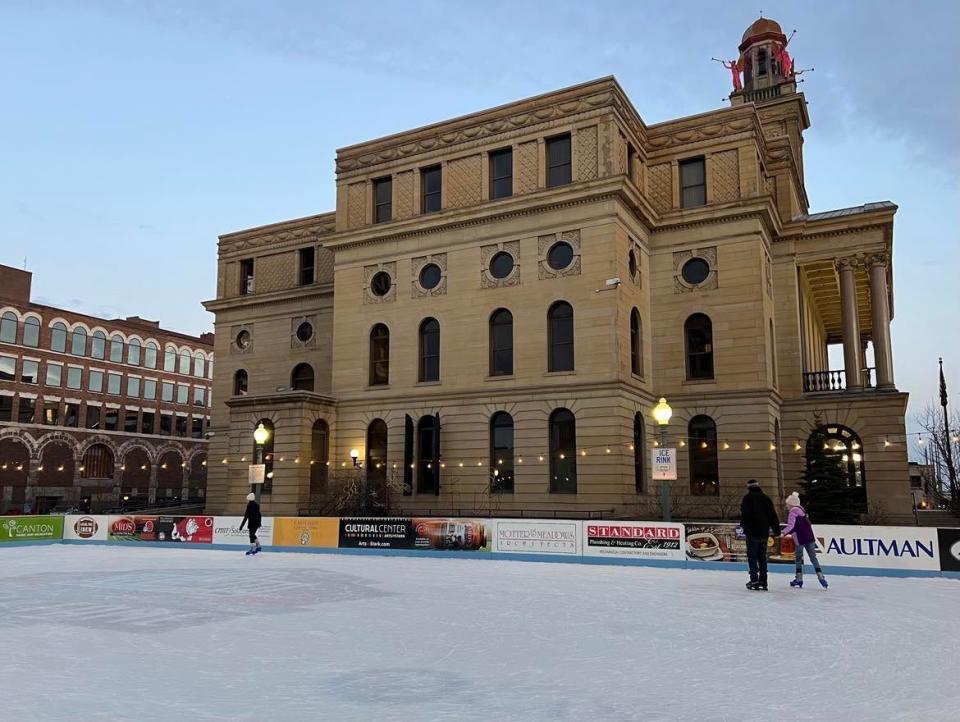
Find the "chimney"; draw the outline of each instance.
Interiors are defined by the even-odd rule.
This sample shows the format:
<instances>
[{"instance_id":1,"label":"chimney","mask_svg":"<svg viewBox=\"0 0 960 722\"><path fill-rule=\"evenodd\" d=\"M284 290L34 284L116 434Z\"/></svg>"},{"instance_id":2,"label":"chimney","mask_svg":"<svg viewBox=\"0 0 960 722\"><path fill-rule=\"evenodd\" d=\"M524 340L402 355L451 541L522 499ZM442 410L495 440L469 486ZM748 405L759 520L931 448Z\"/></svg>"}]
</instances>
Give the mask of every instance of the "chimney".
<instances>
[{"instance_id":1,"label":"chimney","mask_svg":"<svg viewBox=\"0 0 960 722\"><path fill-rule=\"evenodd\" d=\"M11 300L18 304L28 304L30 300L32 276L31 272L14 268L9 266L0 265L0 297Z\"/></svg>"}]
</instances>

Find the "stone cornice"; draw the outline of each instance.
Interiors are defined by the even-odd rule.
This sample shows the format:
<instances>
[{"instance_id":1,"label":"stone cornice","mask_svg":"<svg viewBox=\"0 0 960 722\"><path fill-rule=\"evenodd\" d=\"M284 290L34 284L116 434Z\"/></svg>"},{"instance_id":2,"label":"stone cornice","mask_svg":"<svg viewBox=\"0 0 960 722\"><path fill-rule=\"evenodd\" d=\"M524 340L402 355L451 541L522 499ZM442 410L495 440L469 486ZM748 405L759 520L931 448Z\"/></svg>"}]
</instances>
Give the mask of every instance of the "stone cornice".
<instances>
[{"instance_id":1,"label":"stone cornice","mask_svg":"<svg viewBox=\"0 0 960 722\"><path fill-rule=\"evenodd\" d=\"M751 106L737 106L729 108L723 108L692 116L667 121L648 127L648 147L653 152L704 141L727 138L732 135L751 131L759 138L763 137L761 124L755 108Z\"/></svg>"},{"instance_id":2,"label":"stone cornice","mask_svg":"<svg viewBox=\"0 0 960 722\"><path fill-rule=\"evenodd\" d=\"M330 212L220 235L218 245L219 257L223 258L238 252L269 245L282 249L288 246L302 245L304 241L319 241L322 237L333 233L335 229L335 212Z\"/></svg>"},{"instance_id":3,"label":"stone cornice","mask_svg":"<svg viewBox=\"0 0 960 722\"><path fill-rule=\"evenodd\" d=\"M333 296L334 284L330 282L305 286L298 286L268 293L243 295L213 299L201 302L206 311L215 312L240 308L251 308L263 305L270 305L289 301L294 302L299 302L306 298L328 296Z\"/></svg>"},{"instance_id":4,"label":"stone cornice","mask_svg":"<svg viewBox=\"0 0 960 722\"><path fill-rule=\"evenodd\" d=\"M336 404L336 399L331 395L308 391L288 390L269 394L252 395L233 397L222 403L231 409L264 409L281 405L287 405L314 404L328 407Z\"/></svg>"}]
</instances>

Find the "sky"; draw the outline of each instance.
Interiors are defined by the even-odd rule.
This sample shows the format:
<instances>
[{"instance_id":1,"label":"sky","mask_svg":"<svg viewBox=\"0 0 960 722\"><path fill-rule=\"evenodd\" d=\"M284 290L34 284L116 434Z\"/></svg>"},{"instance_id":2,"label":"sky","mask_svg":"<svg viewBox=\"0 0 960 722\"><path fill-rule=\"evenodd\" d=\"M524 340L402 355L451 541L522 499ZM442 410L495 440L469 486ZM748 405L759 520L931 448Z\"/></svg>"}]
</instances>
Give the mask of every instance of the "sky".
<instances>
[{"instance_id":1,"label":"sky","mask_svg":"<svg viewBox=\"0 0 960 722\"><path fill-rule=\"evenodd\" d=\"M729 73L709 58L735 58L742 31L762 12L797 33L790 47L803 76L812 125L804 136L806 184L812 212L888 199L898 204L894 235L895 318L892 324L896 385L911 394L909 418L937 396L937 357L944 356L952 399L960 403L960 293L954 273L960 266L960 130L960 87L956 75L960 2L834 2L646 1L548 2L383 2L115 1L59 2L0 0L0 263L33 270L34 301L106 316L138 315L194 335L212 329L212 317L199 304L214 297L218 234L334 209L336 148L614 74L647 124L722 107L729 92Z\"/></svg>"}]
</instances>

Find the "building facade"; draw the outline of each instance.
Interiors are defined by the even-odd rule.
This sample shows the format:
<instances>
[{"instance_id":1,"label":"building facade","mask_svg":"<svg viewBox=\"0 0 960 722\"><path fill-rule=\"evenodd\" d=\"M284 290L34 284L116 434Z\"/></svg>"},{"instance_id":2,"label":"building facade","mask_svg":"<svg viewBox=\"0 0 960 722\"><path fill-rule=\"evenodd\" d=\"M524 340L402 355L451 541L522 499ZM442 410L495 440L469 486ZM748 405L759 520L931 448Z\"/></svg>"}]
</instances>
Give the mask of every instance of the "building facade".
<instances>
[{"instance_id":1,"label":"building facade","mask_svg":"<svg viewBox=\"0 0 960 722\"><path fill-rule=\"evenodd\" d=\"M361 478L364 493L388 501L389 512L431 514L483 512L609 517L656 514L660 487L650 479L649 458L659 433L650 410L664 396L674 409L666 440L679 451L679 479L670 485L675 516L729 516L748 478L757 478L775 496L793 490L804 473L806 453L815 444L842 460L867 509L892 521L911 514L903 417L907 399L894 383L889 325L893 307L891 253L895 204L883 202L823 213L809 213L803 173L803 133L809 125L806 102L785 59L786 39L777 24L763 18L748 29L740 47L744 84L732 94L730 107L653 125L645 124L613 77L338 150L336 211L220 236L217 297L205 306L216 314L217 349L208 509L217 513L241 509L254 450L252 431L261 422L273 433L265 451L268 479L263 490L267 514L296 514L327 507L343 476ZM829 346L843 345L843 369L829 368Z\"/></svg>"},{"instance_id":2,"label":"building facade","mask_svg":"<svg viewBox=\"0 0 960 722\"><path fill-rule=\"evenodd\" d=\"M74 507L94 510L172 501L203 502L206 492L207 428L209 424L213 367L213 334L195 337L161 329L158 323L137 317L106 319L30 302L31 273L0 265L0 512L37 512Z\"/></svg>"}]
</instances>

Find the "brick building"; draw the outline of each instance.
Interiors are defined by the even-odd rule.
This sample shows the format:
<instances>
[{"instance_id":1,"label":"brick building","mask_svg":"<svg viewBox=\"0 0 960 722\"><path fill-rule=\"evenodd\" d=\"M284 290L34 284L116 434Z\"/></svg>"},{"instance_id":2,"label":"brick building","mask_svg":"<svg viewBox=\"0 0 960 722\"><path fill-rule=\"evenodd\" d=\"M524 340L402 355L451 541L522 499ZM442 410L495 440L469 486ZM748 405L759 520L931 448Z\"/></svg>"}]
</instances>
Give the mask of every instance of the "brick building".
<instances>
[{"instance_id":1,"label":"brick building","mask_svg":"<svg viewBox=\"0 0 960 722\"><path fill-rule=\"evenodd\" d=\"M744 86L731 93L729 107L647 126L613 77L599 80L338 150L336 211L228 234L219 240L217 297L205 306L216 314L217 367L208 510L218 513L242 509L256 424L270 428L265 512L284 515L318 508L331 493L330 474L364 474L365 490L389 490L391 512L428 514L493 510L502 513L649 517L657 513L659 484L650 479L649 460L657 430L650 411L662 395L674 407L667 438L679 451L679 478L672 488L676 516L726 516L739 501L746 478L757 477L772 495L781 496L800 481L809 451L818 447L841 462L862 506L893 520L911 519L904 422L907 395L895 387L891 352L893 203L883 202L811 214L804 185L803 143L810 116L786 55L786 39L777 23L763 18L749 27L738 47ZM843 369L830 369L828 349L842 346Z\"/></svg>"},{"instance_id":2,"label":"brick building","mask_svg":"<svg viewBox=\"0 0 960 722\"><path fill-rule=\"evenodd\" d=\"M72 507L98 509L177 500L204 500L206 488L207 428L209 424L213 362L213 333L196 337L161 329L158 322L132 317L124 319L106 319L30 302L31 273L0 265L0 512L44 511Z\"/></svg>"}]
</instances>

